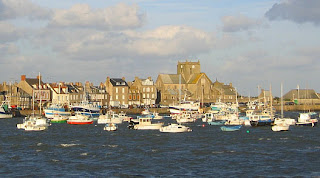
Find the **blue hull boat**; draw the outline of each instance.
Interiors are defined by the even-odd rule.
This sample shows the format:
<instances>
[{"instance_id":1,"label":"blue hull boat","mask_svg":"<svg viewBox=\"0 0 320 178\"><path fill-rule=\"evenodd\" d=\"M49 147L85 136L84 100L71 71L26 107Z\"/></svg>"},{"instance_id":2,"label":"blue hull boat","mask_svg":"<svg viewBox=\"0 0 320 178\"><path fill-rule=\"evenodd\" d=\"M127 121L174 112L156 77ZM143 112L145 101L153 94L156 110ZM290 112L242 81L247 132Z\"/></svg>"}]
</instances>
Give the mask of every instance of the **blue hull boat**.
<instances>
[{"instance_id":1,"label":"blue hull boat","mask_svg":"<svg viewBox=\"0 0 320 178\"><path fill-rule=\"evenodd\" d=\"M235 126L222 126L220 127L222 131L236 131L241 129L242 125L237 125Z\"/></svg>"},{"instance_id":2,"label":"blue hull boat","mask_svg":"<svg viewBox=\"0 0 320 178\"><path fill-rule=\"evenodd\" d=\"M220 121L216 121L208 122L209 125L225 125L223 124L227 121L222 120Z\"/></svg>"}]
</instances>

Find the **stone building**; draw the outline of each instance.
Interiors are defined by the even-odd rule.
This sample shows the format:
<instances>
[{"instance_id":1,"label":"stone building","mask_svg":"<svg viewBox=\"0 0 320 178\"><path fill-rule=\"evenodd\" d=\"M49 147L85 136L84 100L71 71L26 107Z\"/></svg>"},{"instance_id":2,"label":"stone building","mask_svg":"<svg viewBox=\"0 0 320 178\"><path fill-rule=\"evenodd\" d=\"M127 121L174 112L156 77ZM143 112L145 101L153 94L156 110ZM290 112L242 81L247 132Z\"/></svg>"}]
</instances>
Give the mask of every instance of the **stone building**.
<instances>
[{"instance_id":1,"label":"stone building","mask_svg":"<svg viewBox=\"0 0 320 178\"><path fill-rule=\"evenodd\" d=\"M106 90L109 94L110 96L110 100L109 105L113 107L128 107L128 100L129 88L127 82L126 82L124 77L122 78L113 78L107 77L105 84L106 88Z\"/></svg>"},{"instance_id":2,"label":"stone building","mask_svg":"<svg viewBox=\"0 0 320 178\"><path fill-rule=\"evenodd\" d=\"M316 93L314 89L293 89L291 90L283 96L283 100L286 102L291 101L289 102L293 102L296 104L308 104L306 105L320 104L320 97L318 93Z\"/></svg>"},{"instance_id":3,"label":"stone building","mask_svg":"<svg viewBox=\"0 0 320 178\"><path fill-rule=\"evenodd\" d=\"M137 77L134 78L136 79L132 82L129 82L129 105L138 105L151 106L155 104L156 103L157 93L156 87L153 80L149 77L146 79L141 79Z\"/></svg>"},{"instance_id":4,"label":"stone building","mask_svg":"<svg viewBox=\"0 0 320 178\"><path fill-rule=\"evenodd\" d=\"M27 94L30 96L34 97L35 106L38 106L40 103L40 99L43 105L51 101L51 91L46 84L42 81L42 77L38 76L36 77L38 78L26 78L26 75L21 75L21 81L17 84L18 88L22 90Z\"/></svg>"},{"instance_id":5,"label":"stone building","mask_svg":"<svg viewBox=\"0 0 320 178\"><path fill-rule=\"evenodd\" d=\"M195 62L185 61L187 62L178 62L177 67L177 74L159 74L156 82L156 86L158 91L158 100L161 104L168 105L173 104L177 104L180 99L181 98L185 100L199 101L202 103L207 103L214 102L223 95L226 101L232 101L235 97L235 90L232 85L224 85L223 83L219 83L213 84L209 77L205 73L201 72L200 63L199 61Z\"/></svg>"}]
</instances>

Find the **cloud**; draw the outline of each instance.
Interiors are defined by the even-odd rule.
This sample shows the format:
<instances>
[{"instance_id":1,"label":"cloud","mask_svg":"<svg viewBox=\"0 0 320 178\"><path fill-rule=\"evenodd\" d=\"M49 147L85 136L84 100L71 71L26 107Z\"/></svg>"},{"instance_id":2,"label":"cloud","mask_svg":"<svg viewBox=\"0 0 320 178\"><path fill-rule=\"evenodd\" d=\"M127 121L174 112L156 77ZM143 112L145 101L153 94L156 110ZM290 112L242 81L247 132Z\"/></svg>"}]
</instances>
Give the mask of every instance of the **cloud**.
<instances>
[{"instance_id":1,"label":"cloud","mask_svg":"<svg viewBox=\"0 0 320 178\"><path fill-rule=\"evenodd\" d=\"M119 58L151 58L175 56L185 56L208 52L212 47L212 37L210 34L195 28L184 26L163 26L153 30L138 32L132 30L118 31L101 31L90 29L77 29L71 30L65 29L57 31L58 30L47 28L34 43L40 46L51 45L54 52L58 53L70 59L79 60L102 60L110 58L116 59ZM46 34L52 34L49 36Z\"/></svg>"},{"instance_id":2,"label":"cloud","mask_svg":"<svg viewBox=\"0 0 320 178\"><path fill-rule=\"evenodd\" d=\"M77 4L66 10L64 9L59 9L54 11L54 14L50 23L50 26L59 27L66 27L97 28L111 30L128 29L141 27L145 20L145 14L141 13L137 5L128 5L121 3L117 4L117 5L103 9L91 9L89 5L85 4Z\"/></svg>"},{"instance_id":3,"label":"cloud","mask_svg":"<svg viewBox=\"0 0 320 178\"><path fill-rule=\"evenodd\" d=\"M18 49L16 45L12 44L1 44L0 42L0 50L1 56L6 56L10 55L17 54L19 50Z\"/></svg>"},{"instance_id":4,"label":"cloud","mask_svg":"<svg viewBox=\"0 0 320 178\"><path fill-rule=\"evenodd\" d=\"M293 21L297 23L301 23L310 22L319 25L320 21L320 1L318 0L288 0L281 3L277 3L272 6L272 8L268 10L265 14L266 17L270 20L288 20Z\"/></svg>"},{"instance_id":5,"label":"cloud","mask_svg":"<svg viewBox=\"0 0 320 178\"><path fill-rule=\"evenodd\" d=\"M51 12L51 11L45 8L39 6L35 4L28 0L0 0L0 20L14 19L16 18L27 17L32 20L38 19L43 20L50 18Z\"/></svg>"},{"instance_id":6,"label":"cloud","mask_svg":"<svg viewBox=\"0 0 320 178\"><path fill-rule=\"evenodd\" d=\"M5 22L1 22L0 20L0 43L15 41L15 40L19 39L20 36L21 38L21 34L20 32L16 27L11 24Z\"/></svg>"},{"instance_id":7,"label":"cloud","mask_svg":"<svg viewBox=\"0 0 320 178\"><path fill-rule=\"evenodd\" d=\"M226 32L235 32L248 30L254 27L258 26L262 24L261 21L253 19L252 19L241 14L240 14L236 16L226 16L222 17L223 27L223 31Z\"/></svg>"}]
</instances>

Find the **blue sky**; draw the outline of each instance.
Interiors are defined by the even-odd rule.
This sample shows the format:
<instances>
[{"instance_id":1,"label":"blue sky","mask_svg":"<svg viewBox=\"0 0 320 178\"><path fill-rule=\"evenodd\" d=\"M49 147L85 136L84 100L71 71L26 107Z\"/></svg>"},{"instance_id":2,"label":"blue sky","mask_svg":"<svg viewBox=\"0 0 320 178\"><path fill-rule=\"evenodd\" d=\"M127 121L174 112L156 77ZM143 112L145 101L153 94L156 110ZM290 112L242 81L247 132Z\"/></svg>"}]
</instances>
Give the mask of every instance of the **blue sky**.
<instances>
[{"instance_id":1,"label":"blue sky","mask_svg":"<svg viewBox=\"0 0 320 178\"><path fill-rule=\"evenodd\" d=\"M320 19L320 2L316 0L262 0L258 1L250 0L239 1L235 0L201 0L197 1L185 0L141 0L135 1L67 0L63 1L39 0L0 0L0 69L1 73L0 82L19 81L20 75L25 74L29 77L35 77L38 72L42 73L45 82L53 82L64 81L69 82L90 80L95 84L104 82L107 76L114 77L125 77L128 81L133 80L135 76L145 78L149 76L156 80L159 73L176 73L177 62L187 60L196 61L200 60L202 72L206 73L212 81L217 80L226 83L232 83L238 90L240 94L254 96L258 94L257 86L268 89L271 83L274 95L280 95L280 83L283 82L285 92L295 88L300 84L300 88L312 88L320 93L320 84L318 80L320 65L319 29Z\"/></svg>"}]
</instances>

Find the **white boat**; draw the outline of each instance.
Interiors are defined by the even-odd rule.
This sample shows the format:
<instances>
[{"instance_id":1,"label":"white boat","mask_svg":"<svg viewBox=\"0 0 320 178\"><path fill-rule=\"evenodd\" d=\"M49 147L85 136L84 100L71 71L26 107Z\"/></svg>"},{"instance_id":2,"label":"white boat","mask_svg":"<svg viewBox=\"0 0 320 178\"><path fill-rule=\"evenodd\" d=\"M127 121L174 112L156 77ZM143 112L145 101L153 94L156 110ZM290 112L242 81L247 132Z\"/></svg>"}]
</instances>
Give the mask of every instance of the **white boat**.
<instances>
[{"instance_id":1,"label":"white boat","mask_svg":"<svg viewBox=\"0 0 320 178\"><path fill-rule=\"evenodd\" d=\"M62 105L56 104L51 104L48 108L44 109L45 117L49 118L53 118L54 116L58 114L58 115L65 116L71 116L71 112L68 112Z\"/></svg>"},{"instance_id":2,"label":"white boat","mask_svg":"<svg viewBox=\"0 0 320 178\"><path fill-rule=\"evenodd\" d=\"M290 126L291 125L296 125L296 120L291 118L276 118L274 121L274 125L282 124L283 123Z\"/></svg>"},{"instance_id":3,"label":"white boat","mask_svg":"<svg viewBox=\"0 0 320 178\"><path fill-rule=\"evenodd\" d=\"M38 116L33 114L32 115L25 117L22 124L17 124L17 128L19 129L23 129L27 131L39 131L46 130L50 124L48 121L48 119L41 117L43 116Z\"/></svg>"},{"instance_id":4,"label":"white boat","mask_svg":"<svg viewBox=\"0 0 320 178\"><path fill-rule=\"evenodd\" d=\"M182 123L190 123L195 122L196 119L192 118L190 114L186 113L182 113L177 115L177 120L176 118L177 123L181 124Z\"/></svg>"},{"instance_id":5,"label":"white boat","mask_svg":"<svg viewBox=\"0 0 320 178\"><path fill-rule=\"evenodd\" d=\"M121 124L123 122L123 118L119 117L120 116L112 111L108 111L105 115L100 115L98 119L97 120L97 124L108 124L106 123Z\"/></svg>"},{"instance_id":6,"label":"white boat","mask_svg":"<svg viewBox=\"0 0 320 178\"><path fill-rule=\"evenodd\" d=\"M272 130L275 131L288 131L290 126L291 125L289 125L284 122L283 123L279 123L275 125L272 126Z\"/></svg>"},{"instance_id":7,"label":"white boat","mask_svg":"<svg viewBox=\"0 0 320 178\"><path fill-rule=\"evenodd\" d=\"M138 116L139 122L138 124L134 125L134 129L139 130L158 130L162 127L163 123L152 123L152 117L149 115L140 115L142 116Z\"/></svg>"},{"instance_id":8,"label":"white boat","mask_svg":"<svg viewBox=\"0 0 320 178\"><path fill-rule=\"evenodd\" d=\"M217 113L215 112L208 111L210 112L205 113L203 118L202 119L203 122L212 122L216 120L215 114Z\"/></svg>"},{"instance_id":9,"label":"white boat","mask_svg":"<svg viewBox=\"0 0 320 178\"><path fill-rule=\"evenodd\" d=\"M11 118L13 117L12 113L11 108L9 108L10 106L9 101L3 101L0 107L0 119L4 119Z\"/></svg>"},{"instance_id":10,"label":"white boat","mask_svg":"<svg viewBox=\"0 0 320 178\"><path fill-rule=\"evenodd\" d=\"M117 129L117 125L112 123L109 123L105 125L104 130L109 131L116 131Z\"/></svg>"},{"instance_id":11,"label":"white boat","mask_svg":"<svg viewBox=\"0 0 320 178\"><path fill-rule=\"evenodd\" d=\"M183 111L190 111L199 112L200 110L200 102L186 101L182 101L177 105L169 105L169 109L171 114L179 114Z\"/></svg>"},{"instance_id":12,"label":"white boat","mask_svg":"<svg viewBox=\"0 0 320 178\"><path fill-rule=\"evenodd\" d=\"M190 132L193 130L191 129L190 128L183 125L177 124L168 124L170 125L166 126L160 128L160 132L176 133L186 132Z\"/></svg>"},{"instance_id":13,"label":"white boat","mask_svg":"<svg viewBox=\"0 0 320 178\"><path fill-rule=\"evenodd\" d=\"M93 124L93 120L90 118L88 117L90 116L82 115L81 113L77 113L73 116L70 116L68 120L67 121L68 124L80 125L89 124Z\"/></svg>"},{"instance_id":14,"label":"white boat","mask_svg":"<svg viewBox=\"0 0 320 178\"><path fill-rule=\"evenodd\" d=\"M310 112L306 113L300 113L299 117L298 118L298 123L297 121L296 125L301 126L311 126L313 127L317 125L319 116L317 113L313 112Z\"/></svg>"},{"instance_id":15,"label":"white boat","mask_svg":"<svg viewBox=\"0 0 320 178\"><path fill-rule=\"evenodd\" d=\"M245 120L239 118L238 115L234 114L230 114L229 116L228 114L228 118L224 125L245 125Z\"/></svg>"},{"instance_id":16,"label":"white boat","mask_svg":"<svg viewBox=\"0 0 320 178\"><path fill-rule=\"evenodd\" d=\"M159 120L164 118L162 117L164 116L160 116L159 113L155 112L152 113L153 119Z\"/></svg>"},{"instance_id":17,"label":"white boat","mask_svg":"<svg viewBox=\"0 0 320 178\"><path fill-rule=\"evenodd\" d=\"M119 114L118 112L119 118L120 118L125 122L131 122L129 121L133 118L128 116L127 117L126 112L125 114L122 110Z\"/></svg>"},{"instance_id":18,"label":"white boat","mask_svg":"<svg viewBox=\"0 0 320 178\"><path fill-rule=\"evenodd\" d=\"M149 109L147 108L145 108L141 113L141 115L151 115L151 113Z\"/></svg>"}]
</instances>

